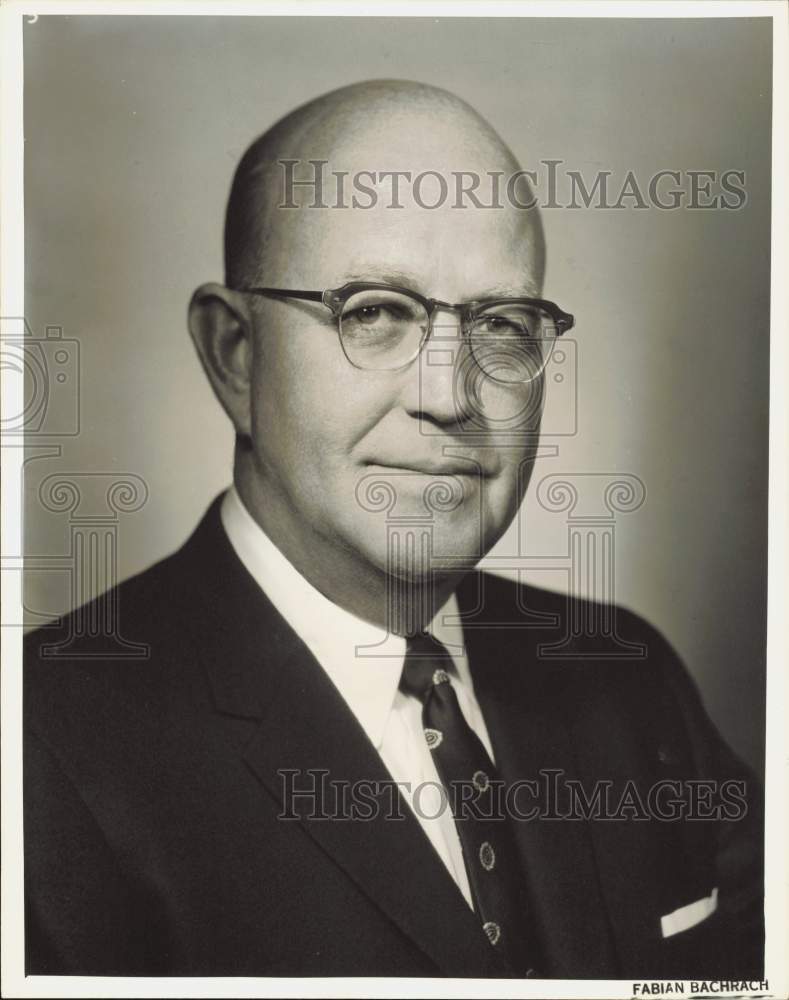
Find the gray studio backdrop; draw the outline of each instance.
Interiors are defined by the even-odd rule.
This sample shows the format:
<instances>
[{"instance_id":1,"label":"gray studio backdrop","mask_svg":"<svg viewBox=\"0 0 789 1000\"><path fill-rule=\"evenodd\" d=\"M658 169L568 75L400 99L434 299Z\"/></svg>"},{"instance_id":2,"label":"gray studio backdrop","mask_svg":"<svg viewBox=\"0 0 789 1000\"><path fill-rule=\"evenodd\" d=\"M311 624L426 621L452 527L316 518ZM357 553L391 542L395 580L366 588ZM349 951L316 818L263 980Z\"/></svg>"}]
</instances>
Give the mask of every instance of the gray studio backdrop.
<instances>
[{"instance_id":1,"label":"gray studio backdrop","mask_svg":"<svg viewBox=\"0 0 789 1000\"><path fill-rule=\"evenodd\" d=\"M615 598L653 621L685 657L723 734L759 769L763 753L768 423L771 67L769 20L602 20L141 17L42 17L25 27L25 180L27 320L54 372L60 361L67 377L51 384L49 406L71 435L45 423L28 440L26 487L27 613L32 625L92 595L114 572L107 546L117 544L117 575L124 579L177 547L230 476L231 433L193 354L184 322L190 293L202 280L220 279L223 206L234 167L248 141L293 107L328 89L371 77L408 77L449 88L472 103L501 132L526 167L551 158L592 180L598 170L610 170L615 191L630 169L644 187L658 170L744 170L747 203L738 210L627 208L547 208L543 214L548 244L547 296L577 315L576 344L551 386L544 426L553 452L538 460L524 512L488 560L494 569L558 588L568 587L568 534L614 530ZM104 525L107 543L82 554L94 568L74 580L74 548L86 538L79 524ZM574 482L584 493L575 509L561 509L561 489L537 494L538 484L549 476ZM605 485L619 481L619 507L642 482L647 492L638 510L610 512ZM107 501L107 484L132 478ZM58 485L59 477L77 484L79 498ZM592 590L585 566L579 587Z\"/></svg>"}]
</instances>

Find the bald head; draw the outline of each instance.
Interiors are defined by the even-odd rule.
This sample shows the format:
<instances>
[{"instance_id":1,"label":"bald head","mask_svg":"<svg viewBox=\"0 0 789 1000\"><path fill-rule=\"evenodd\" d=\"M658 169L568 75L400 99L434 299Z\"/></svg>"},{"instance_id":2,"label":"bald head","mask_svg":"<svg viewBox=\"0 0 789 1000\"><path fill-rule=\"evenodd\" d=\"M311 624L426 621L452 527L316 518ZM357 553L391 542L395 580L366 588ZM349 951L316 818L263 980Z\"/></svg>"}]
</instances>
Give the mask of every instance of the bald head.
<instances>
[{"instance_id":1,"label":"bald head","mask_svg":"<svg viewBox=\"0 0 789 1000\"><path fill-rule=\"evenodd\" d=\"M474 177L512 176L520 168L512 153L488 123L468 104L446 90L411 81L377 80L347 86L321 96L288 114L249 146L236 171L227 208L225 231L225 283L236 288L257 283L272 284L270 271L283 249L309 244L316 225L326 226L338 220L309 219L310 212L293 210L326 207L319 215L338 215L337 207L378 217L374 224L386 226L377 210L392 211L407 207L409 193L416 195L422 212L438 209L437 199L449 192L447 176L473 190L464 209L478 207L481 195L473 195ZM498 222L519 228L519 237L530 246L532 270L541 282L544 257L542 232L537 209L509 208L510 213L496 212ZM427 182L411 193L403 179L421 175ZM526 181L521 177L518 196L521 205L528 203ZM351 187L364 178L360 191Z\"/></svg>"}]
</instances>

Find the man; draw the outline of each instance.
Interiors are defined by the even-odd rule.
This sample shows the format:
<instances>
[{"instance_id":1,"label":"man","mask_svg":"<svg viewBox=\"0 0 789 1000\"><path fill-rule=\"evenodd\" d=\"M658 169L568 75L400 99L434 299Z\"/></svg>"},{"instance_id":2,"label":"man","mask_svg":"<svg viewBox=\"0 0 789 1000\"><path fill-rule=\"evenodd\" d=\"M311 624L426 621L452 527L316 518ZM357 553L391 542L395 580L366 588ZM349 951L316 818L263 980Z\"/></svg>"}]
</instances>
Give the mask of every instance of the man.
<instances>
[{"instance_id":1,"label":"man","mask_svg":"<svg viewBox=\"0 0 789 1000\"><path fill-rule=\"evenodd\" d=\"M235 428L234 487L215 501L183 549L112 593L124 637L149 645L146 661L90 659L90 640L56 660L60 632L47 630L30 637L25 663L27 972L120 975L375 975L566 978L759 976L762 944L758 788L710 723L685 670L660 635L634 616L618 613L617 633L647 655L620 660L574 638L560 659L541 654L569 636L568 615L594 622L600 608L477 573L472 568L509 526L526 491L539 428L545 359L573 317L540 298L545 258L539 215L510 200L496 211L442 199L441 176L516 176L519 166L493 130L466 104L444 91L412 83L377 81L334 91L291 113L249 148L235 175L226 221L226 284L203 284L190 303L189 328L210 383ZM364 169L380 181L438 176L437 198L415 188L363 201L304 181L317 163L339 183ZM595 798L605 789L620 803L613 816L595 814ZM102 612L102 600L77 614Z\"/></svg>"}]
</instances>

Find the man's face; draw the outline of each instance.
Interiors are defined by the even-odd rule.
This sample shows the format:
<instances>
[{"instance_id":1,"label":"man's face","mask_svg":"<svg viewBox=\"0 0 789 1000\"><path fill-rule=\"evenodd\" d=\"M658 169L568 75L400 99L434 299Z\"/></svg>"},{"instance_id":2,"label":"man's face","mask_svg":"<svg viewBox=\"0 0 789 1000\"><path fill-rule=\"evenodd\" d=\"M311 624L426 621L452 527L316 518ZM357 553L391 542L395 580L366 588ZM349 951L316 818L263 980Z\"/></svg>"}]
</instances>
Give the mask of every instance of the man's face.
<instances>
[{"instance_id":1,"label":"man's face","mask_svg":"<svg viewBox=\"0 0 789 1000\"><path fill-rule=\"evenodd\" d=\"M435 315L432 336L417 360L397 371L367 371L352 366L342 351L334 318L323 304L289 299L255 299L255 344L252 386L252 436L258 490L269 526L277 516L276 530L309 545L309 539L350 552L378 568L400 575L421 576L447 558L474 562L486 552L510 524L526 489L541 407L541 384L507 385L484 376L461 341L458 313L440 311ZM516 208L426 210L406 198L402 209L386 208L383 195L376 209L291 209L288 218L277 219L277 251L267 264L263 284L279 288L323 290L354 280L383 281L405 286L425 296L456 303L499 295L538 295L539 248ZM410 528L428 528L433 550L407 558ZM388 539L400 534L394 552Z\"/></svg>"}]
</instances>

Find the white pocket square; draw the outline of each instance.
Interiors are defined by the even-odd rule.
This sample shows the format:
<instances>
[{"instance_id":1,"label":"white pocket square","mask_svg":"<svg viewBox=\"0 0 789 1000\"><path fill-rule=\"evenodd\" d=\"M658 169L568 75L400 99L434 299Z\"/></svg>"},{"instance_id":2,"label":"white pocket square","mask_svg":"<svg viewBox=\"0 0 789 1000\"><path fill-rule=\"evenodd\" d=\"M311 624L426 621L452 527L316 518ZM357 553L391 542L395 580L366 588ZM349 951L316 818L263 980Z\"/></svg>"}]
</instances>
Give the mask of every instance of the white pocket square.
<instances>
[{"instance_id":1,"label":"white pocket square","mask_svg":"<svg viewBox=\"0 0 789 1000\"><path fill-rule=\"evenodd\" d=\"M661 917L661 923L662 937L666 938L687 930L709 917L717 909L718 888L714 888L709 896L681 907L666 915Z\"/></svg>"}]
</instances>

